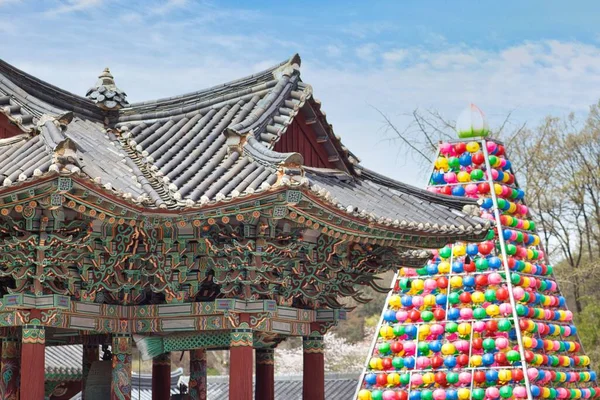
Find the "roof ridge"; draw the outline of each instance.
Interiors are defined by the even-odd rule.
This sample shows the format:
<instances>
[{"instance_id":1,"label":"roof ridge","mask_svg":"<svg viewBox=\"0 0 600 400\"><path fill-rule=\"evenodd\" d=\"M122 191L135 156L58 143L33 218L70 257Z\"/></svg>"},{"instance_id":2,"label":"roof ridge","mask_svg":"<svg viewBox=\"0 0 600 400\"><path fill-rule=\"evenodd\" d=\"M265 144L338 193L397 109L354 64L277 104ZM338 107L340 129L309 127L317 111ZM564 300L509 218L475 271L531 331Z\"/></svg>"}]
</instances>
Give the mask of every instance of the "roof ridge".
<instances>
[{"instance_id":1,"label":"roof ridge","mask_svg":"<svg viewBox=\"0 0 600 400\"><path fill-rule=\"evenodd\" d=\"M427 190L384 176L361 165L357 165L356 168L361 172L360 176L371 179L375 182L394 189L400 189L402 191L423 199L432 201L436 203L445 205L450 208L456 209L461 211L465 204L463 203L468 203L477 204L478 201L468 198L449 196L430 192Z\"/></svg>"},{"instance_id":2,"label":"roof ridge","mask_svg":"<svg viewBox=\"0 0 600 400\"><path fill-rule=\"evenodd\" d=\"M166 105L175 101L179 102L183 99L196 97L200 95L205 95L223 88L232 87L247 81L258 78L265 77L272 75L273 80L278 80L281 78L275 76L273 73L283 66L296 64L300 65L301 61L299 54L297 53L290 58L264 70L233 80L210 87L179 95L151 100L132 103L127 107L122 110L123 112L140 107L151 105Z\"/></svg>"},{"instance_id":3,"label":"roof ridge","mask_svg":"<svg viewBox=\"0 0 600 400\"><path fill-rule=\"evenodd\" d=\"M97 108L93 102L84 97L58 87L34 76L16 67L0 58L0 75L4 74L12 83L43 101L49 105L72 111L91 117L95 117L101 120L102 116L101 110ZM43 90L37 88L41 86Z\"/></svg>"}]
</instances>

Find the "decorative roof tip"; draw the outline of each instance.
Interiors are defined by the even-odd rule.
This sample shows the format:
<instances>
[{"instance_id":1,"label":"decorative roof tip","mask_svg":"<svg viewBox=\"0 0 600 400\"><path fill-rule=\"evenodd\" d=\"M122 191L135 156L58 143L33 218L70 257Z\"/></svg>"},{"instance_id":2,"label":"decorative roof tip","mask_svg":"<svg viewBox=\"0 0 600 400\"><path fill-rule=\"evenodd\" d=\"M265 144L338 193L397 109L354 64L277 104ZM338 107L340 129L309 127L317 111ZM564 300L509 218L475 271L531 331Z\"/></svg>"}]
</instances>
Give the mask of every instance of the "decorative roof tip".
<instances>
[{"instance_id":1,"label":"decorative roof tip","mask_svg":"<svg viewBox=\"0 0 600 400\"><path fill-rule=\"evenodd\" d=\"M100 108L106 111L116 110L128 106L129 104L126 98L127 97L126 93L119 89L115 84L114 77L107 66L99 76L95 86L89 89L85 96L91 100Z\"/></svg>"},{"instance_id":2,"label":"decorative roof tip","mask_svg":"<svg viewBox=\"0 0 600 400\"><path fill-rule=\"evenodd\" d=\"M277 80L283 76L291 76L295 74L300 74L301 59L298 53L296 53L286 62L281 65L273 71L273 75Z\"/></svg>"}]
</instances>

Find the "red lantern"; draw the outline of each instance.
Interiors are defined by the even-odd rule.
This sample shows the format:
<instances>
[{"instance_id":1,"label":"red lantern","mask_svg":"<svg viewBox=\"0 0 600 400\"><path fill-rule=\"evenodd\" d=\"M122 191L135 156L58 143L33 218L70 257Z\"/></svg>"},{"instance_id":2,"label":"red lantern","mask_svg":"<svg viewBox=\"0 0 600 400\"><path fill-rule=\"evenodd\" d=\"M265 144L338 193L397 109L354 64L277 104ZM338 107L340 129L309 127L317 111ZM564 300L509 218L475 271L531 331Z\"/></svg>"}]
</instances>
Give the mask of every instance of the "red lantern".
<instances>
[{"instance_id":1,"label":"red lantern","mask_svg":"<svg viewBox=\"0 0 600 400\"><path fill-rule=\"evenodd\" d=\"M497 147L495 155L499 157L503 155L504 155L505 149L503 145L497 145Z\"/></svg>"},{"instance_id":2,"label":"red lantern","mask_svg":"<svg viewBox=\"0 0 600 400\"><path fill-rule=\"evenodd\" d=\"M480 384L485 382L486 380L485 372L483 371L476 371L473 378L475 383L479 383Z\"/></svg>"},{"instance_id":3,"label":"red lantern","mask_svg":"<svg viewBox=\"0 0 600 400\"><path fill-rule=\"evenodd\" d=\"M521 369L517 369L512 371L512 378L513 382L521 382L524 378L523 370Z\"/></svg>"},{"instance_id":4,"label":"red lantern","mask_svg":"<svg viewBox=\"0 0 600 400\"><path fill-rule=\"evenodd\" d=\"M406 400L408 399L408 395L407 392L403 391L399 391L397 392L396 392L398 399L399 400Z\"/></svg>"},{"instance_id":5,"label":"red lantern","mask_svg":"<svg viewBox=\"0 0 600 400\"><path fill-rule=\"evenodd\" d=\"M497 300L502 301L508 299L509 295L508 290L505 288L498 288L496 292L496 296Z\"/></svg>"},{"instance_id":6,"label":"red lantern","mask_svg":"<svg viewBox=\"0 0 600 400\"><path fill-rule=\"evenodd\" d=\"M497 331L498 329L498 324L496 320L488 320L486 323L486 329L488 333L492 333Z\"/></svg>"},{"instance_id":7,"label":"red lantern","mask_svg":"<svg viewBox=\"0 0 600 400\"><path fill-rule=\"evenodd\" d=\"M472 160L473 164L478 165L480 165L484 163L485 161L484 156L482 152L477 152L472 155Z\"/></svg>"},{"instance_id":8,"label":"red lantern","mask_svg":"<svg viewBox=\"0 0 600 400\"><path fill-rule=\"evenodd\" d=\"M447 386L446 373L442 372L439 372L435 374L434 378L436 383L441 386Z\"/></svg>"},{"instance_id":9,"label":"red lantern","mask_svg":"<svg viewBox=\"0 0 600 400\"><path fill-rule=\"evenodd\" d=\"M448 279L444 277L439 277L437 280L437 287L441 289L444 289L448 287Z\"/></svg>"},{"instance_id":10,"label":"red lantern","mask_svg":"<svg viewBox=\"0 0 600 400\"><path fill-rule=\"evenodd\" d=\"M474 272L476 271L476 267L474 262L471 260L470 259L467 263L465 259L464 265L463 267L465 272Z\"/></svg>"},{"instance_id":11,"label":"red lantern","mask_svg":"<svg viewBox=\"0 0 600 400\"><path fill-rule=\"evenodd\" d=\"M468 292L464 292L459 295L459 299L462 303L467 304L471 302L471 294Z\"/></svg>"},{"instance_id":12,"label":"red lantern","mask_svg":"<svg viewBox=\"0 0 600 400\"><path fill-rule=\"evenodd\" d=\"M445 312L443 309L437 308L439 309L435 309L433 313L434 314L434 318L438 321L441 321L445 319Z\"/></svg>"},{"instance_id":13,"label":"red lantern","mask_svg":"<svg viewBox=\"0 0 600 400\"><path fill-rule=\"evenodd\" d=\"M464 366L468 364L469 362L469 356L465 354L461 354L456 357L457 364L460 366Z\"/></svg>"},{"instance_id":14,"label":"red lantern","mask_svg":"<svg viewBox=\"0 0 600 400\"><path fill-rule=\"evenodd\" d=\"M495 361L499 366L508 365L508 361L505 353L499 352L498 352L494 354L494 359Z\"/></svg>"},{"instance_id":15,"label":"red lantern","mask_svg":"<svg viewBox=\"0 0 600 400\"><path fill-rule=\"evenodd\" d=\"M473 349L477 350L481 350L483 347L483 339L478 337L477 338L473 338L472 345L473 345Z\"/></svg>"},{"instance_id":16,"label":"red lantern","mask_svg":"<svg viewBox=\"0 0 600 400\"><path fill-rule=\"evenodd\" d=\"M402 352L403 348L403 346L401 342L399 341L393 341L391 345L391 351L395 354Z\"/></svg>"},{"instance_id":17,"label":"red lantern","mask_svg":"<svg viewBox=\"0 0 600 400\"><path fill-rule=\"evenodd\" d=\"M462 142L460 142L454 145L454 150L457 155L459 155L463 154L466 150L466 144Z\"/></svg>"},{"instance_id":18,"label":"red lantern","mask_svg":"<svg viewBox=\"0 0 600 400\"><path fill-rule=\"evenodd\" d=\"M523 319L519 319L519 325L521 330L523 331L527 331L528 327L529 327L528 320ZM541 332L540 333L541 335Z\"/></svg>"},{"instance_id":19,"label":"red lantern","mask_svg":"<svg viewBox=\"0 0 600 400\"><path fill-rule=\"evenodd\" d=\"M417 310L412 309L408 314L408 318L413 322L419 321L421 317L420 312Z\"/></svg>"},{"instance_id":20,"label":"red lantern","mask_svg":"<svg viewBox=\"0 0 600 400\"><path fill-rule=\"evenodd\" d=\"M533 361L534 357L534 353L533 352L529 350L525 350L525 359L528 363L529 362Z\"/></svg>"},{"instance_id":21,"label":"red lantern","mask_svg":"<svg viewBox=\"0 0 600 400\"><path fill-rule=\"evenodd\" d=\"M440 189L441 194L450 195L452 194L452 187L450 186L445 186Z\"/></svg>"},{"instance_id":22,"label":"red lantern","mask_svg":"<svg viewBox=\"0 0 600 400\"><path fill-rule=\"evenodd\" d=\"M383 374L377 374L376 381L378 386L386 386L387 384L387 374L381 373Z\"/></svg>"},{"instance_id":23,"label":"red lantern","mask_svg":"<svg viewBox=\"0 0 600 400\"><path fill-rule=\"evenodd\" d=\"M488 284L488 280L487 275L483 275L477 275L475 279L475 282L477 286L487 286Z\"/></svg>"},{"instance_id":24,"label":"red lantern","mask_svg":"<svg viewBox=\"0 0 600 400\"><path fill-rule=\"evenodd\" d=\"M510 269L513 270L514 270L516 264L516 260L511 256L508 257L507 263Z\"/></svg>"},{"instance_id":25,"label":"red lantern","mask_svg":"<svg viewBox=\"0 0 600 400\"><path fill-rule=\"evenodd\" d=\"M388 370L394 369L391 358L384 358L383 357L382 362L383 369L387 371Z\"/></svg>"},{"instance_id":26,"label":"red lantern","mask_svg":"<svg viewBox=\"0 0 600 400\"><path fill-rule=\"evenodd\" d=\"M486 194L490 192L490 187L488 183L479 183L478 186L478 192L481 194Z\"/></svg>"},{"instance_id":27,"label":"red lantern","mask_svg":"<svg viewBox=\"0 0 600 400\"><path fill-rule=\"evenodd\" d=\"M478 245L479 253L486 255L490 254L493 250L494 248L493 244L489 242L483 242Z\"/></svg>"},{"instance_id":28,"label":"red lantern","mask_svg":"<svg viewBox=\"0 0 600 400\"><path fill-rule=\"evenodd\" d=\"M431 358L431 364L434 369L436 369L442 367L444 361L442 357L437 355ZM444 375L445 377L445 374Z\"/></svg>"}]
</instances>

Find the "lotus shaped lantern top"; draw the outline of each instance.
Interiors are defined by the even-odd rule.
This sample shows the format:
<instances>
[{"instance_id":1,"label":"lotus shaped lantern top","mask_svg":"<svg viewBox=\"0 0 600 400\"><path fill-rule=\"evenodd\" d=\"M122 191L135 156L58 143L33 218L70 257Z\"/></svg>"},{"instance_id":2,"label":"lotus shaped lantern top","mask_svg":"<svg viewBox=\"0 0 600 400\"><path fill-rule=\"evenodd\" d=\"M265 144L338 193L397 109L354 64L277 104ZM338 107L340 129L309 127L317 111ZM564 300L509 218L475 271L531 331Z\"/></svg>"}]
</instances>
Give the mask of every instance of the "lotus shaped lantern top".
<instances>
[{"instance_id":1,"label":"lotus shaped lantern top","mask_svg":"<svg viewBox=\"0 0 600 400\"><path fill-rule=\"evenodd\" d=\"M456 126L456 130L460 138L486 137L489 133L489 127L484 113L475 104L469 104L469 106L462 111L457 120Z\"/></svg>"}]
</instances>

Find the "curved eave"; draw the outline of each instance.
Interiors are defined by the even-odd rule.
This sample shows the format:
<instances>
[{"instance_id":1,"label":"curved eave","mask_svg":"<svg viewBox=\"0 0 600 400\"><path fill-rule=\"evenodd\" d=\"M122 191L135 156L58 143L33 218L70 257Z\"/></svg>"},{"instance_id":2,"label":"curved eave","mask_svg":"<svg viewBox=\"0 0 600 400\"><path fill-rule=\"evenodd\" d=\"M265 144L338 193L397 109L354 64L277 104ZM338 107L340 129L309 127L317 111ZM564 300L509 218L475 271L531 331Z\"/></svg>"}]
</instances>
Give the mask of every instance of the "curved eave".
<instances>
[{"instance_id":1,"label":"curved eave","mask_svg":"<svg viewBox=\"0 0 600 400\"><path fill-rule=\"evenodd\" d=\"M294 210L298 215L294 219L303 223L310 219L312 226L317 223L322 232L326 233L323 227L329 227L327 233L336 235L348 240L366 241L381 244L401 243L410 248L432 248L441 247L450 242L461 240L477 242L484 240L490 227L489 222L485 222L477 228L478 222L474 220L474 226L456 226L450 225L443 229L432 225L420 224L412 222L404 224L394 222L381 217L371 216L362 217L347 213L342 209L310 190L304 190L304 200L308 200L313 204L309 205L295 205ZM325 210L330 214L318 215L314 210ZM471 219L465 215L465 219Z\"/></svg>"},{"instance_id":2,"label":"curved eave","mask_svg":"<svg viewBox=\"0 0 600 400\"><path fill-rule=\"evenodd\" d=\"M37 109L37 107L35 99L64 111L72 111L77 114L99 121L103 121L103 113L93 102L86 98L72 93L48 83L25 72L15 67L0 59L0 85L4 85L10 88L16 98L22 103L26 103L29 108ZM38 113L47 113L47 109L43 106Z\"/></svg>"}]
</instances>

